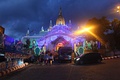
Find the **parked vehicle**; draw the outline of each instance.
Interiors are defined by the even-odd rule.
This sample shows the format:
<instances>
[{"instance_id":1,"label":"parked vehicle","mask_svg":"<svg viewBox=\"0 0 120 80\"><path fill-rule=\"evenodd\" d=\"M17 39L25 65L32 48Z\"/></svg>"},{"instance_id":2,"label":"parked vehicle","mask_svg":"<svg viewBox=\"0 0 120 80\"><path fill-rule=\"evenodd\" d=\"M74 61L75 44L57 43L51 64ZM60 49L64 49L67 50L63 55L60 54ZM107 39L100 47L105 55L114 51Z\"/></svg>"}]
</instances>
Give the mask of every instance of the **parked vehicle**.
<instances>
[{"instance_id":1,"label":"parked vehicle","mask_svg":"<svg viewBox=\"0 0 120 80\"><path fill-rule=\"evenodd\" d=\"M85 53L87 54L83 54L78 57L77 56L74 60L75 64L80 64L93 63L100 63L102 61L102 57L101 57L100 53Z\"/></svg>"},{"instance_id":2,"label":"parked vehicle","mask_svg":"<svg viewBox=\"0 0 120 80\"><path fill-rule=\"evenodd\" d=\"M59 62L66 61L70 61L71 63L71 59L72 49L71 47L61 47L60 49L59 47L58 54L58 58Z\"/></svg>"},{"instance_id":3,"label":"parked vehicle","mask_svg":"<svg viewBox=\"0 0 120 80\"><path fill-rule=\"evenodd\" d=\"M3 56L5 55L0 53L0 62L2 62L6 61L6 58Z\"/></svg>"}]
</instances>

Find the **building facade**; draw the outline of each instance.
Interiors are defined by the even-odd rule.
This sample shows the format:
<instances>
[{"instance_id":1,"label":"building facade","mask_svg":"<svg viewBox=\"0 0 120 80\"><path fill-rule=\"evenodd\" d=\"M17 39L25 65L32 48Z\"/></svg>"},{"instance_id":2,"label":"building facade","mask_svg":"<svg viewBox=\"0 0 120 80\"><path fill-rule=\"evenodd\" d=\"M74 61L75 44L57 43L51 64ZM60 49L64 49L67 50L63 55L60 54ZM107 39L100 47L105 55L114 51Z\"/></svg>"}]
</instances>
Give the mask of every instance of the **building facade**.
<instances>
[{"instance_id":1,"label":"building facade","mask_svg":"<svg viewBox=\"0 0 120 80\"><path fill-rule=\"evenodd\" d=\"M85 44L85 38L82 36L77 36L73 35L72 27L65 24L65 20L62 14L62 12L61 7L59 13L57 20L56 21L56 25L52 26L52 21L50 21L50 25L48 29L48 31L45 31L43 27L41 28L40 35L35 36L33 35L34 36L29 36L29 29L27 32L26 36L23 36L22 39L23 44L26 44L26 40L28 40L29 38L30 42L30 48L35 48L36 46L40 48L40 49L44 49L44 51L49 50L53 50L57 51L59 48L60 47L72 47L72 49L76 52L78 51L79 54L81 52L76 48L78 48L78 46L83 49L84 48ZM84 50L82 50L81 54L82 53L83 53Z\"/></svg>"}]
</instances>

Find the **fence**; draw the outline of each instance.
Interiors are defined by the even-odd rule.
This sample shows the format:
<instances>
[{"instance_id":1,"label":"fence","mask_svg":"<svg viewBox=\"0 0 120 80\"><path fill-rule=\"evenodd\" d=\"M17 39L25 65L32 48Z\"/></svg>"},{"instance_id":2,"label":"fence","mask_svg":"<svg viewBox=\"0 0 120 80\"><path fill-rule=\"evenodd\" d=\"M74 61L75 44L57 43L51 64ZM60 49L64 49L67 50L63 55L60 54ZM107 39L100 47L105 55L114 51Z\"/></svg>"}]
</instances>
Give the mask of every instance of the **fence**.
<instances>
[{"instance_id":1,"label":"fence","mask_svg":"<svg viewBox=\"0 0 120 80\"><path fill-rule=\"evenodd\" d=\"M0 72L7 69L11 68L18 65L21 65L19 62L20 59L16 59L18 60L14 60L3 62L0 63Z\"/></svg>"}]
</instances>

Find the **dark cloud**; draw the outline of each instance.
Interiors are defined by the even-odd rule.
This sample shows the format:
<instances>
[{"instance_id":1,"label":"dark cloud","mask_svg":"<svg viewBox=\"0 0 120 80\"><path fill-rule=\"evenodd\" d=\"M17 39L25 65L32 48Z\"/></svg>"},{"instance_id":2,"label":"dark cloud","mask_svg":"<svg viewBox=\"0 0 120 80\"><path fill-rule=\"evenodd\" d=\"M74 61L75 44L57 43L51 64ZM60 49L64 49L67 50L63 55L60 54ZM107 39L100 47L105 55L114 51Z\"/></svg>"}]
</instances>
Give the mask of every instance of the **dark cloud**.
<instances>
[{"instance_id":1,"label":"dark cloud","mask_svg":"<svg viewBox=\"0 0 120 80\"><path fill-rule=\"evenodd\" d=\"M29 27L31 31L38 33L42 26L46 29L47 29L49 25L49 21L50 19L53 20L53 24L55 24L56 19L58 15L59 9L61 7L62 7L63 15L67 23L69 19L71 19L73 24L75 24L75 28L78 25L83 23L89 19L93 17L97 17L106 16L111 19L114 18L115 15L112 12L116 5L120 3L120 1L118 0L0 0L0 25L2 25L6 29L5 33L15 38L20 38L20 37L25 35L28 28Z\"/></svg>"}]
</instances>

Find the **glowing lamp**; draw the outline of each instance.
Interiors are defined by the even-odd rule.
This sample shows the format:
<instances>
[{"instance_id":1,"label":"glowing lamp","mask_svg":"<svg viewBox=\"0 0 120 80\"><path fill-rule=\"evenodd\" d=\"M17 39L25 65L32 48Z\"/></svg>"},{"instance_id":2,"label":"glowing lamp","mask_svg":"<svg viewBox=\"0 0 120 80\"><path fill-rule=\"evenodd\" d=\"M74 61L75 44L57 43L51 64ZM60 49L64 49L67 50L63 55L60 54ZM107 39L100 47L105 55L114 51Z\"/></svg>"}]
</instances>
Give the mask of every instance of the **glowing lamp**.
<instances>
[{"instance_id":1,"label":"glowing lamp","mask_svg":"<svg viewBox=\"0 0 120 80\"><path fill-rule=\"evenodd\" d=\"M118 10L117 10L118 14L120 11Z\"/></svg>"},{"instance_id":2,"label":"glowing lamp","mask_svg":"<svg viewBox=\"0 0 120 80\"><path fill-rule=\"evenodd\" d=\"M120 9L120 6L117 6L117 9Z\"/></svg>"}]
</instances>

